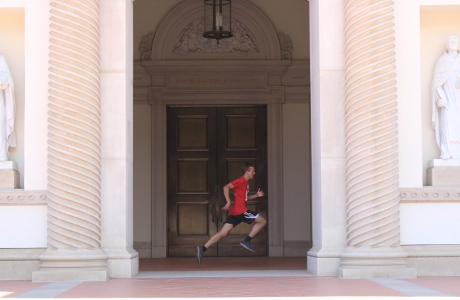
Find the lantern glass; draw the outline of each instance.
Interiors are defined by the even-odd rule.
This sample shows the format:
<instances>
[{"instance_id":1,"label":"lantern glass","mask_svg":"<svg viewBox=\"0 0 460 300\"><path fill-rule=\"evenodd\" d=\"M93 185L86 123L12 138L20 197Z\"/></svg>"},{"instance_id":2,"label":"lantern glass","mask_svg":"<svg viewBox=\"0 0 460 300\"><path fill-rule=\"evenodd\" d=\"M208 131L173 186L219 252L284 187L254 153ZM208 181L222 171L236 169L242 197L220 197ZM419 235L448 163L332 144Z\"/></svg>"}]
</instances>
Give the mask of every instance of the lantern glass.
<instances>
[{"instance_id":1,"label":"lantern glass","mask_svg":"<svg viewBox=\"0 0 460 300\"><path fill-rule=\"evenodd\" d=\"M203 37L216 39L218 43L220 39L229 38L233 36L231 32L231 0L204 0L204 32Z\"/></svg>"}]
</instances>

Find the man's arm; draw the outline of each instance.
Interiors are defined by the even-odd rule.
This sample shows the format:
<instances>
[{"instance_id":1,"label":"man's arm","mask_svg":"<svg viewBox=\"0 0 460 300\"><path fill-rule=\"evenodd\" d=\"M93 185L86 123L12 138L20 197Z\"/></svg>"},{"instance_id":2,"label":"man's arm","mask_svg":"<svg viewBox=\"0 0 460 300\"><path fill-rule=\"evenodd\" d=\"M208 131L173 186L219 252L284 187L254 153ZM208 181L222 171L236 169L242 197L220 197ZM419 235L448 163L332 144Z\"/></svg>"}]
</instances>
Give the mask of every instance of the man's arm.
<instances>
[{"instance_id":1,"label":"man's arm","mask_svg":"<svg viewBox=\"0 0 460 300\"><path fill-rule=\"evenodd\" d=\"M259 188L256 194L251 195L247 197L247 200L252 200L259 197L262 197L266 194Z\"/></svg>"},{"instance_id":2,"label":"man's arm","mask_svg":"<svg viewBox=\"0 0 460 300\"><path fill-rule=\"evenodd\" d=\"M223 190L225 198L227 202L227 204L223 207L222 208L223 211L228 211L231 205L230 192L230 190L234 188L234 185L231 183L229 183L223 187Z\"/></svg>"}]
</instances>

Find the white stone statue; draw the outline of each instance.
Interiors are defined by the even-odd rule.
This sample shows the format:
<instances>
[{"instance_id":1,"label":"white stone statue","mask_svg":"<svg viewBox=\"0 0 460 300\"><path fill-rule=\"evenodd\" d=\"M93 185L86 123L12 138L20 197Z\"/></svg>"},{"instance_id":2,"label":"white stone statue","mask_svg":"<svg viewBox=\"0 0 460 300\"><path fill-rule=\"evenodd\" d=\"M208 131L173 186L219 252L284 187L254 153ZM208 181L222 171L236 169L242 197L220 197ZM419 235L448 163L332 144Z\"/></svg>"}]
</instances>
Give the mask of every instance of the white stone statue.
<instances>
[{"instance_id":1,"label":"white stone statue","mask_svg":"<svg viewBox=\"0 0 460 300\"><path fill-rule=\"evenodd\" d=\"M447 51L437 60L431 85L432 105L432 126L436 133L436 141L441 152L441 159L460 158L460 89L457 88L460 72L460 55L458 49L458 37L453 35L447 38L446 43Z\"/></svg>"},{"instance_id":2,"label":"white stone statue","mask_svg":"<svg viewBox=\"0 0 460 300\"><path fill-rule=\"evenodd\" d=\"M16 147L16 139L14 129L15 107L14 87L12 77L7 63L4 57L0 55L0 162L8 161L8 147Z\"/></svg>"}]
</instances>

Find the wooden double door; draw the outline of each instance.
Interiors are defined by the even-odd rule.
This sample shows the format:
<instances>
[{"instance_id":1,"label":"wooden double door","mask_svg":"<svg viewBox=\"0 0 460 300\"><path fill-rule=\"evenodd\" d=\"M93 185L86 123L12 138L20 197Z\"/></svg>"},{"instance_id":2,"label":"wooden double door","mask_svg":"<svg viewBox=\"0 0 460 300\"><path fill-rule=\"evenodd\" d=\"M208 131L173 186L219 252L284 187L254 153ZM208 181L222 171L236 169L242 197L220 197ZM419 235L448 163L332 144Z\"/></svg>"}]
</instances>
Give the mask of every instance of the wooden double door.
<instances>
[{"instance_id":1,"label":"wooden double door","mask_svg":"<svg viewBox=\"0 0 460 300\"><path fill-rule=\"evenodd\" d=\"M256 167L256 175L250 182L250 194L255 193L259 187L266 192L266 196L249 202L247 207L260 213L263 217L267 217L267 115L265 106L246 106L244 107L168 107L167 118L167 138L168 160L167 184L168 206L168 257L187 257L196 255L196 246L203 245L210 237L221 229L229 213L220 209L226 202L223 192L223 186L242 175L241 167L248 161ZM248 234L252 225L242 223L232 230L231 234L206 251L206 256L267 256L267 228L263 229L252 241L255 253L250 252L239 245L240 241ZM234 196L232 191L230 197L233 203Z\"/></svg>"}]
</instances>

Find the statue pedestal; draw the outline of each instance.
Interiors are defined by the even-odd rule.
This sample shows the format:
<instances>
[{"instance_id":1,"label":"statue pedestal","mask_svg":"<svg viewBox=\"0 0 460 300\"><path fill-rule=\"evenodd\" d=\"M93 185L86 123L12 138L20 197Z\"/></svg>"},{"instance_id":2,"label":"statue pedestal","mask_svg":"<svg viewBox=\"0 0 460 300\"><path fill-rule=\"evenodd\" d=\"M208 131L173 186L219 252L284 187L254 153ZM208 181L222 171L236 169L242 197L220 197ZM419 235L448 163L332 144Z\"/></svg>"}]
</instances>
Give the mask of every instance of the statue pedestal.
<instances>
[{"instance_id":1,"label":"statue pedestal","mask_svg":"<svg viewBox=\"0 0 460 300\"><path fill-rule=\"evenodd\" d=\"M14 189L19 188L19 175L17 163L12 161L7 161L3 162L0 162L0 189Z\"/></svg>"},{"instance_id":2,"label":"statue pedestal","mask_svg":"<svg viewBox=\"0 0 460 300\"><path fill-rule=\"evenodd\" d=\"M460 159L451 159L445 160L439 159L435 159L428 162L428 166L426 174L427 175L426 182L426 186L460 186Z\"/></svg>"}]
</instances>

